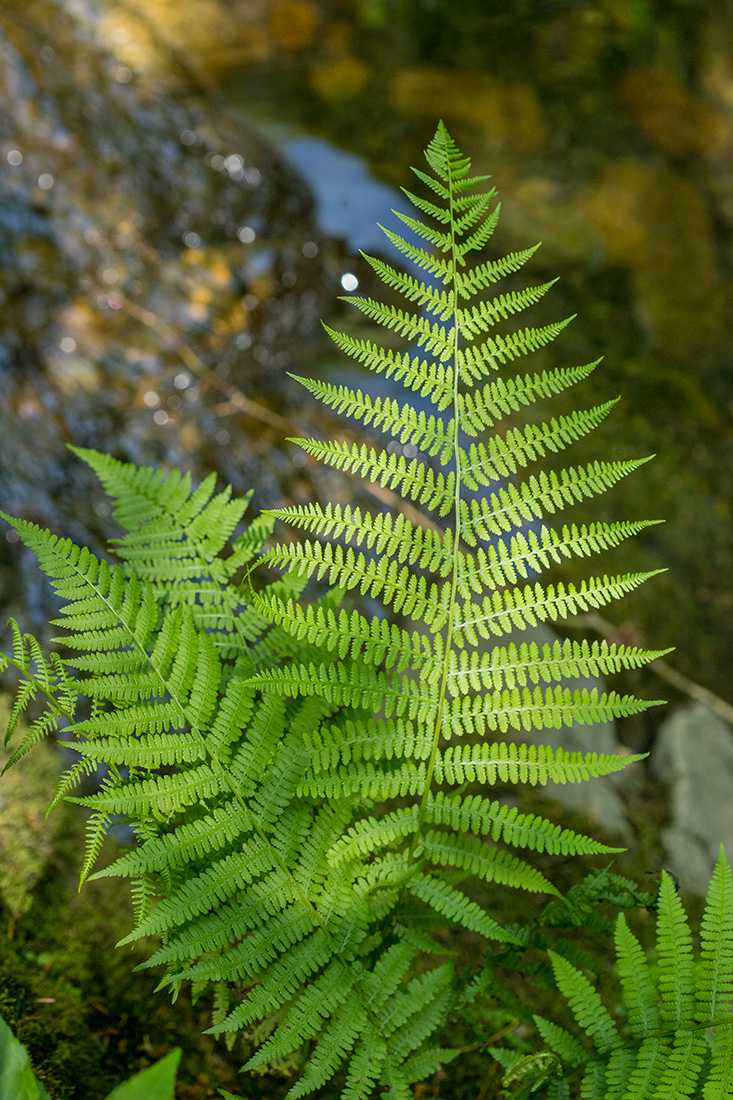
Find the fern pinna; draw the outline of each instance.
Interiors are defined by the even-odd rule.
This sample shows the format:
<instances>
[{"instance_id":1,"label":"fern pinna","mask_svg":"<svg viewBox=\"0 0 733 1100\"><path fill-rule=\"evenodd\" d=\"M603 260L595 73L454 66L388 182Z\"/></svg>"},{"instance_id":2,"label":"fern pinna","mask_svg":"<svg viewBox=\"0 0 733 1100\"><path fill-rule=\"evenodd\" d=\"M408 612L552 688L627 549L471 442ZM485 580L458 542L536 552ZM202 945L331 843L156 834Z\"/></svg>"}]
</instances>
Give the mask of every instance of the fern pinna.
<instances>
[{"instance_id":1,"label":"fern pinna","mask_svg":"<svg viewBox=\"0 0 733 1100\"><path fill-rule=\"evenodd\" d=\"M406 387L404 403L306 378L305 387L328 404L418 449L433 461L340 442L297 441L313 457L389 487L432 513L424 522L333 505L272 510L231 541L246 506L207 481L196 491L176 472L167 476L81 450L113 498L125 533L114 546L122 564L114 567L25 521L11 520L66 600L60 621L71 656L48 655L15 628L12 663L22 675L12 726L34 696L47 701L14 758L47 733L61 728L81 758L62 776L54 801L69 797L91 810L84 876L90 873L106 830L120 816L132 823L139 843L99 874L131 877L135 907L133 939L157 935L162 941L145 966L164 965L163 985L215 985L213 1033L250 1038L255 1023L262 1043L244 1068L301 1061L304 1071L287 1095L295 1099L338 1076L340 1094L353 1100L373 1094L409 1100L413 1085L457 1054L434 1038L461 993L453 963L433 931L448 922L496 943L518 939L459 885L466 878L553 895L557 889L518 852L580 855L613 849L486 795L492 783L576 782L616 771L633 759L522 745L521 732L633 713L650 704L629 696L568 689L565 677L639 667L658 653L611 644L511 642L509 632L601 605L633 589L651 574L590 578L577 586L535 579L556 561L609 548L644 527L643 521L550 527L540 521L575 500L601 492L640 464L638 460L536 471L521 481L519 471L591 430L609 412L610 404L490 435L502 418L586 379L594 365L502 377L498 369L551 341L564 323L490 335L493 327L537 301L550 284L483 298L497 280L520 269L534 249L468 266L492 235L499 212L441 124L427 151L431 200L410 196L424 220L399 215L430 249L387 235L427 275L424 282L373 258L375 272L419 312L352 297L364 314L417 345L401 353L343 334L331 333L342 351ZM261 552L278 517L317 537ZM386 614L370 617L343 602L351 590L382 599ZM283 569L283 578L258 589L253 570L263 562ZM106 774L99 791L74 795L76 783L102 766ZM329 580L325 596L307 602L308 579ZM408 391L426 396L435 411L416 409Z\"/></svg>"}]
</instances>

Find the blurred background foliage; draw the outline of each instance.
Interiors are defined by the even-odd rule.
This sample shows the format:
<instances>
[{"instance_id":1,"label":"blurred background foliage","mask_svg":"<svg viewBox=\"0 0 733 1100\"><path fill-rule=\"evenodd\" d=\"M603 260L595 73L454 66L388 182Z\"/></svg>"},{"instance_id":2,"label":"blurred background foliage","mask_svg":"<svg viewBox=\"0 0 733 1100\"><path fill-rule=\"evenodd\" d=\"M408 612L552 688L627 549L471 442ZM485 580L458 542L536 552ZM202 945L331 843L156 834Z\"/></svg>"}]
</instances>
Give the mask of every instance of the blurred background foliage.
<instances>
[{"instance_id":1,"label":"blurred background foliage","mask_svg":"<svg viewBox=\"0 0 733 1100\"><path fill-rule=\"evenodd\" d=\"M603 568L670 568L613 613L625 636L678 649L671 659L681 671L732 702L733 562L733 4L730 0L166 0L3 0L0 23L0 506L100 550L114 532L107 502L64 444L98 447L130 461L183 467L199 478L215 469L240 492L255 488L254 507L318 498L383 506L368 491L311 464L285 437L334 431L325 414L312 407L286 372L355 376L325 341L318 320L369 330L336 299L346 285L375 290L359 252L364 222L385 221L441 116L478 171L492 174L504 204L496 251L544 243L525 275L533 282L562 277L528 324L579 314L557 345L533 357L532 370L606 357L579 404L623 396L613 416L573 453L573 461L656 453L656 460L576 519L659 517L666 519ZM99 1094L142 1059L160 1056L182 1020L185 1033L179 1097L212 1097L214 1079L234 1089L233 1061L214 1043L195 1045L205 1008L167 1009L149 998L152 984L127 984L129 957L116 969L99 964L128 921L121 897L104 903L94 887L74 903L76 935L63 947L80 823L69 815L41 840L39 791L48 783L49 759L38 758L22 812L9 792L0 803L0 822L29 838L30 857L7 862L1 884L14 948L2 961L0 1009L43 1061L53 1096L88 1096L92 1079ZM10 531L0 539L0 622L10 614L40 634L56 606L33 561ZM649 748L660 712L619 730L633 748ZM629 688L652 697L671 693L648 673ZM91 1035L82 1074L72 1043L83 1027ZM656 829L665 812L650 801L643 810ZM102 905L106 928L91 933Z\"/></svg>"}]
</instances>

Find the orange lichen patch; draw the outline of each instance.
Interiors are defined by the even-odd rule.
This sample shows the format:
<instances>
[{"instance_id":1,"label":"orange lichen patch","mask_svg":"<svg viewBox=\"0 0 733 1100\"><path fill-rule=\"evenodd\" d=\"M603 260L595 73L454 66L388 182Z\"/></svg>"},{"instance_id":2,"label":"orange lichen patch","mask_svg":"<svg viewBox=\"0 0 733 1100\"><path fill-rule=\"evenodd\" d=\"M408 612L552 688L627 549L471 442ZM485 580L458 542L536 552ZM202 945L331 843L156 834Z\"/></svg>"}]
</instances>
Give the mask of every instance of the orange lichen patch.
<instances>
[{"instance_id":1,"label":"orange lichen patch","mask_svg":"<svg viewBox=\"0 0 733 1100\"><path fill-rule=\"evenodd\" d=\"M326 102L337 102L343 99L352 98L362 93L368 78L368 70L366 64L360 59L354 56L346 56L315 64L311 70L310 81L315 92Z\"/></svg>"},{"instance_id":2,"label":"orange lichen patch","mask_svg":"<svg viewBox=\"0 0 733 1100\"><path fill-rule=\"evenodd\" d=\"M714 155L728 142L730 134L730 124L726 116L664 74L647 70L637 70L626 75L616 89L619 102L653 144L663 152L673 156L686 156L694 154Z\"/></svg>"},{"instance_id":3,"label":"orange lichen patch","mask_svg":"<svg viewBox=\"0 0 733 1100\"><path fill-rule=\"evenodd\" d=\"M544 113L534 90L529 84L517 81L505 81L482 73L452 71L429 67L407 69L397 76L392 85L392 98L396 109L410 115L422 117L444 117L448 124L457 123L471 126L495 143L526 152L539 147L545 141L546 127Z\"/></svg>"},{"instance_id":4,"label":"orange lichen patch","mask_svg":"<svg viewBox=\"0 0 733 1100\"><path fill-rule=\"evenodd\" d=\"M308 0L277 0L269 15L269 31L276 45L288 51L296 51L308 48L312 44L318 23L318 12Z\"/></svg>"}]
</instances>

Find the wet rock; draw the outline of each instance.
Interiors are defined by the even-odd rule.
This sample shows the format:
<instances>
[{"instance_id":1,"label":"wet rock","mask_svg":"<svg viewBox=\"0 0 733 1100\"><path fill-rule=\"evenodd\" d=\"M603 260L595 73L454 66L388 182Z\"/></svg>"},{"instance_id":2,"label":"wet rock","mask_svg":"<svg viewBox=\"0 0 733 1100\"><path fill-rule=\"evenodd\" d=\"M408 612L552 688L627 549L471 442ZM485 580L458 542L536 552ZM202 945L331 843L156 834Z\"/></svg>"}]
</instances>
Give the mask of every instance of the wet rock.
<instances>
[{"instance_id":1,"label":"wet rock","mask_svg":"<svg viewBox=\"0 0 733 1100\"><path fill-rule=\"evenodd\" d=\"M104 450L136 463L184 467L200 479L214 468L240 492L256 487L258 507L278 499L292 470L282 448L286 434L296 434L301 395L287 378L288 368L302 373L319 317L339 284L327 270L329 250L315 226L310 194L295 172L260 138L201 102L193 88L179 82L174 94L135 74L102 46L103 5L10 0L0 10L0 335L0 507L101 549L108 509L87 470L64 449L67 442ZM14 615L37 605L35 597L17 586L19 547L0 536L0 602Z\"/></svg>"},{"instance_id":2,"label":"wet rock","mask_svg":"<svg viewBox=\"0 0 733 1100\"><path fill-rule=\"evenodd\" d=\"M670 788L670 825L661 833L670 867L684 890L705 895L721 842L729 854L733 852L733 731L727 723L702 703L693 703L677 708L660 728L651 760L652 775Z\"/></svg>"}]
</instances>

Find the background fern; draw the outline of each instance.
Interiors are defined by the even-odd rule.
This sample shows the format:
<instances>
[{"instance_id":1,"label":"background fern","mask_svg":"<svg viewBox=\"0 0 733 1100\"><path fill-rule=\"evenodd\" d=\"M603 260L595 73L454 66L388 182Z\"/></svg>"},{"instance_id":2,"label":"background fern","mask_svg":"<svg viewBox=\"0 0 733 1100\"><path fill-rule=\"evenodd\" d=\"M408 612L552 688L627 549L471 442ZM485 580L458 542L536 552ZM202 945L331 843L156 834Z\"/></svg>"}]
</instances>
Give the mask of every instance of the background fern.
<instances>
[{"instance_id":1,"label":"background fern","mask_svg":"<svg viewBox=\"0 0 733 1100\"><path fill-rule=\"evenodd\" d=\"M591 431L611 409L609 404L488 435L508 414L585 380L595 365L500 378L498 370L554 340L568 322L508 331L504 322L534 304L552 284L486 297L497 280L522 268L534 249L468 265L493 234L499 210L441 124L426 153L430 173L416 172L432 197L410 196L422 218L398 216L428 249L387 230L388 238L426 274L422 282L374 258L375 273L419 312L358 297L349 300L371 320L413 342L405 353L339 332L335 343L356 360L404 385L404 402L307 379L306 386L329 405L421 450L411 459L373 445L298 439L313 458L387 486L433 514L420 522L331 504L272 510L233 538L246 506L208 480L195 491L185 477L132 467L91 451L79 451L111 493L124 534L116 543L117 567L22 520L11 520L65 600L60 623L71 656L46 655L16 628L12 663L23 675L14 720L35 695L46 697L46 707L15 755L62 726L80 758L62 777L55 797L80 802L91 811L82 877L90 874L106 831L120 816L132 823L139 843L99 874L132 879L136 928L125 941L155 935L163 940L145 966L164 965L163 985L214 984L214 1033L231 1037L266 1018L269 1036L245 1064L250 1069L306 1056L304 1072L287 1095L298 1098L337 1077L343 1097L412 1097L411 1085L459 1053L441 1046L434 1034L466 994L436 930L449 923L518 950L526 940L461 888L466 878L557 897L558 891L527 854L571 856L614 851L596 841L487 796L486 785L582 781L618 770L634 759L524 745L522 732L635 713L651 704L631 696L566 687L565 678L636 668L660 654L634 647L566 642L541 647L512 633L620 598L653 574L594 576L573 585L536 579L561 558L588 557L638 533L645 521L549 527L544 518L581 498L601 493L644 461L639 459L530 471L531 464ZM262 550L278 517L312 537ZM371 616L344 602L350 592L381 600L386 612ZM73 794L79 781L102 766L106 776L94 794ZM278 566L283 577L262 588L253 571L260 563ZM310 578L328 581L325 596L310 600L302 595ZM427 397L434 411L417 409L411 393Z\"/></svg>"},{"instance_id":2,"label":"background fern","mask_svg":"<svg viewBox=\"0 0 733 1100\"><path fill-rule=\"evenodd\" d=\"M585 1044L556 1023L535 1015L535 1022L548 1048L542 1060L523 1059L509 1051L494 1051L507 1070L505 1086L520 1085L510 1095L529 1097L551 1076L547 1100L570 1098L572 1078L581 1078L580 1095L589 1100L675 1100L694 1096L706 1100L720 1100L733 1096L733 876L722 848L707 895L698 957L694 958L691 932L672 878L664 872L658 901L656 960L648 959L622 913L617 917L615 940L626 1026L620 1031L618 1006L613 1015L583 971L555 952L549 953L559 989L566 997Z\"/></svg>"}]
</instances>

